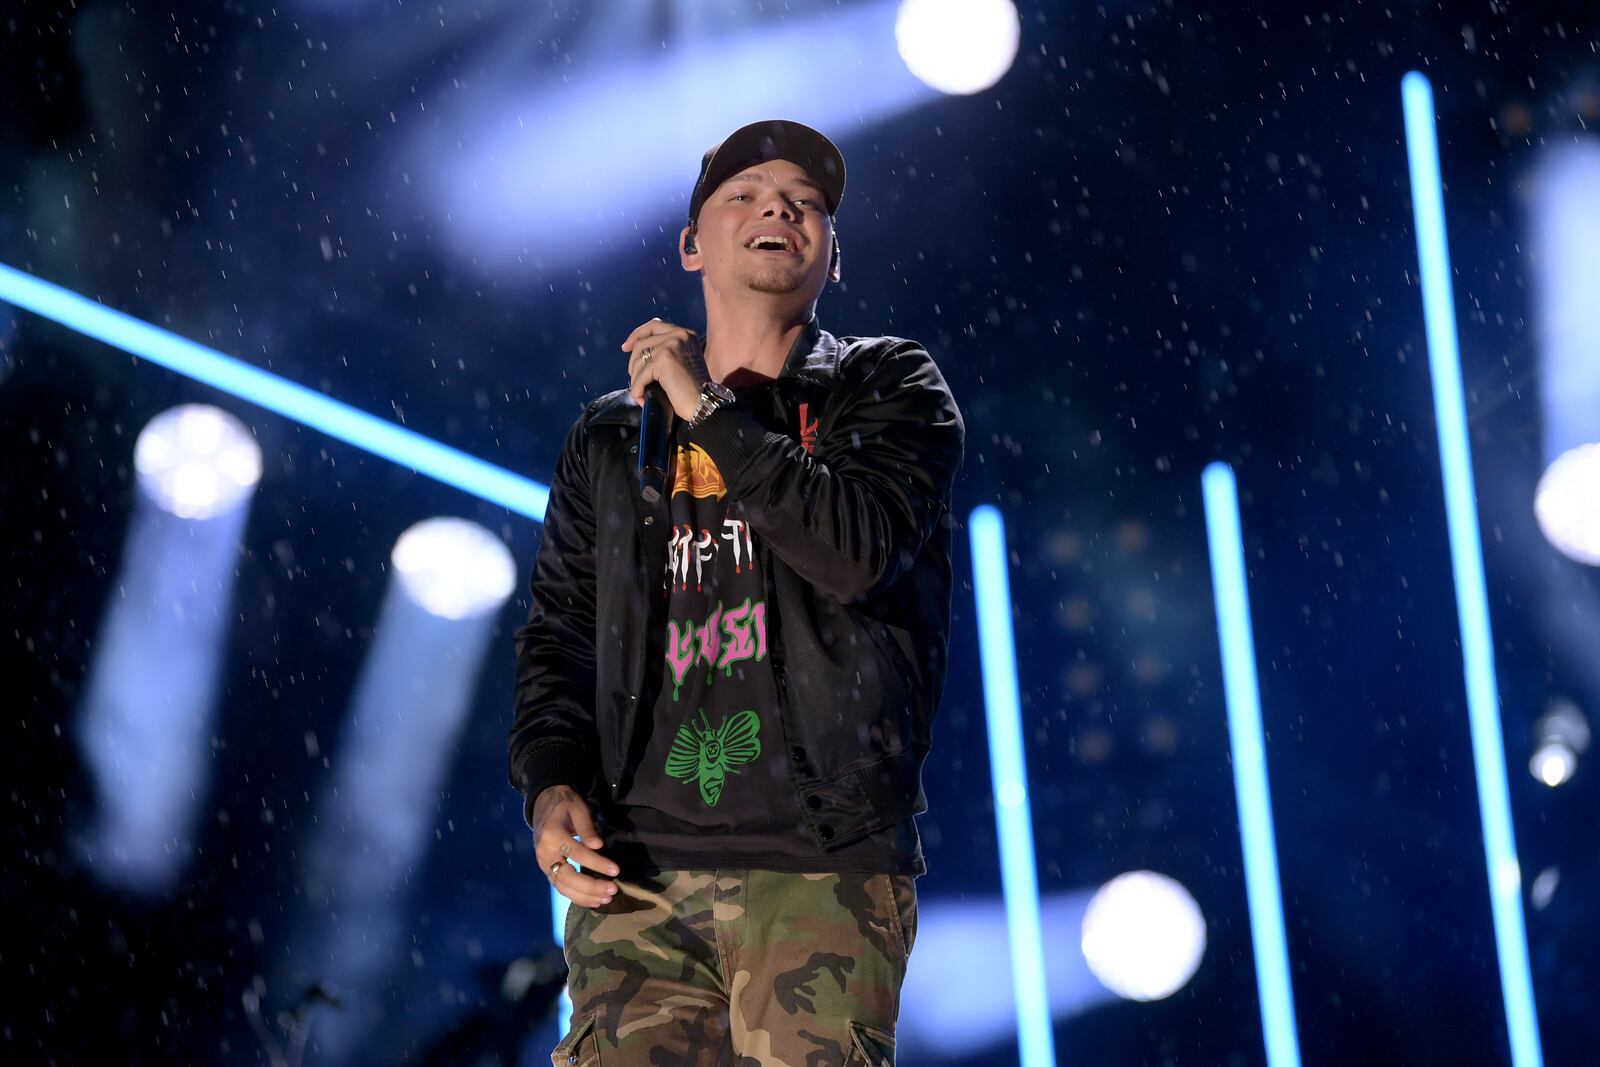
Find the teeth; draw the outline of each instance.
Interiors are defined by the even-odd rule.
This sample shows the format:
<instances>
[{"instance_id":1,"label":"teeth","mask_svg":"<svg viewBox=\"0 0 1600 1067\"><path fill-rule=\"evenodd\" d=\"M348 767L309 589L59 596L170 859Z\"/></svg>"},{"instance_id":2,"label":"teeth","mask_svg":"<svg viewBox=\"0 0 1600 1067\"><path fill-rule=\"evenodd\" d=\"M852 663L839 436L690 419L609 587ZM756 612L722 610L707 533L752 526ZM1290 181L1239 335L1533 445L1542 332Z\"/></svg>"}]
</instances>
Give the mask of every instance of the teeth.
<instances>
[{"instance_id":1,"label":"teeth","mask_svg":"<svg viewBox=\"0 0 1600 1067\"><path fill-rule=\"evenodd\" d=\"M793 251L792 243L789 238L778 235L759 235L753 238L747 247L769 247L778 246L787 251Z\"/></svg>"}]
</instances>

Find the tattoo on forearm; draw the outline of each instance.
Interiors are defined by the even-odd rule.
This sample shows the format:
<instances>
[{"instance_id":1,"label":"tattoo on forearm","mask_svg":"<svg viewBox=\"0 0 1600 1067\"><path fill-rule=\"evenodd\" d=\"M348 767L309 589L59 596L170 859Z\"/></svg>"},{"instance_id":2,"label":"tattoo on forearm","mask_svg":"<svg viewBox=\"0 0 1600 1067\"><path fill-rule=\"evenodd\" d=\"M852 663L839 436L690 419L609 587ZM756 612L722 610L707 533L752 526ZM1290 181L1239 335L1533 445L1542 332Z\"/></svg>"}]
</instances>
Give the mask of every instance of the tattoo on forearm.
<instances>
[{"instance_id":1,"label":"tattoo on forearm","mask_svg":"<svg viewBox=\"0 0 1600 1067\"><path fill-rule=\"evenodd\" d=\"M568 801L580 799L572 788L565 786L553 786L544 790L535 801L534 818L535 822L541 825L552 808Z\"/></svg>"}]
</instances>

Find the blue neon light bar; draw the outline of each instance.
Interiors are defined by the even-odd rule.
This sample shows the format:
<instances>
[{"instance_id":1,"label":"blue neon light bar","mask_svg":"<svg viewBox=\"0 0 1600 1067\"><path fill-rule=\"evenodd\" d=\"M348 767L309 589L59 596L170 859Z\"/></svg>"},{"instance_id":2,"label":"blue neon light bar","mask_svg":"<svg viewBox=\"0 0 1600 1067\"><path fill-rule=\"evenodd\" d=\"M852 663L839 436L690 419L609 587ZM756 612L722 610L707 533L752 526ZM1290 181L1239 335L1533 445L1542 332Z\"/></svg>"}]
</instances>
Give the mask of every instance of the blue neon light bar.
<instances>
[{"instance_id":1,"label":"blue neon light bar","mask_svg":"<svg viewBox=\"0 0 1600 1067\"><path fill-rule=\"evenodd\" d=\"M1268 780L1265 747L1236 482L1232 470L1224 463L1212 463L1203 471L1202 482L1235 785L1264 1040L1269 1067L1298 1067L1300 1060Z\"/></svg>"},{"instance_id":2,"label":"blue neon light bar","mask_svg":"<svg viewBox=\"0 0 1600 1067\"><path fill-rule=\"evenodd\" d=\"M298 422L335 438L538 521L542 521L549 493L546 486L280 377L6 265L0 264L0 299Z\"/></svg>"},{"instance_id":3,"label":"blue neon light bar","mask_svg":"<svg viewBox=\"0 0 1600 1067\"><path fill-rule=\"evenodd\" d=\"M550 890L552 915L553 940L556 945L564 947L564 929L568 910L572 905L572 901L560 894L553 886ZM573 1006L569 993L564 988L559 1000L558 1009L558 1034L565 1035L570 1028Z\"/></svg>"},{"instance_id":4,"label":"blue neon light bar","mask_svg":"<svg viewBox=\"0 0 1600 1067\"><path fill-rule=\"evenodd\" d=\"M1500 976L1514 1067L1542 1067L1542 1057L1521 900L1521 875L1514 839L1487 598L1456 329L1432 89L1426 76L1413 70L1402 78L1402 96L1426 332L1465 674L1466 694Z\"/></svg>"},{"instance_id":5,"label":"blue neon light bar","mask_svg":"<svg viewBox=\"0 0 1600 1067\"><path fill-rule=\"evenodd\" d=\"M985 504L972 511L969 524L993 789L1018 1025L1021 1067L1055 1067L1055 1054L1046 984L1039 894L1029 801L1003 521L998 509Z\"/></svg>"}]
</instances>

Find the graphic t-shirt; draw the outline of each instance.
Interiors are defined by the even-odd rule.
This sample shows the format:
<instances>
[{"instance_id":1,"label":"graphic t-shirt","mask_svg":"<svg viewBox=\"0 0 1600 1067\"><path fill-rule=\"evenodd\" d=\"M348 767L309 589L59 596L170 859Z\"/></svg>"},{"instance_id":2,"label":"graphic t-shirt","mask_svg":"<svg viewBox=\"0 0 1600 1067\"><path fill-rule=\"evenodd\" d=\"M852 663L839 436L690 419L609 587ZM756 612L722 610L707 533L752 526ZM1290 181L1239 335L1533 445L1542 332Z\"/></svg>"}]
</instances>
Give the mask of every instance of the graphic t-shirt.
<instances>
[{"instance_id":1,"label":"graphic t-shirt","mask_svg":"<svg viewBox=\"0 0 1600 1067\"><path fill-rule=\"evenodd\" d=\"M669 592L662 685L648 722L639 724L649 735L629 784L608 811L606 853L623 865L657 869L743 867L796 871L881 871L920 874L923 863L909 822L825 854L805 828L783 750L778 714L779 695L769 656L766 595L758 557L759 537L730 502L724 479L708 454L689 440L679 422L669 508L672 524L667 565ZM739 391L741 404L765 396L765 388Z\"/></svg>"}]
</instances>

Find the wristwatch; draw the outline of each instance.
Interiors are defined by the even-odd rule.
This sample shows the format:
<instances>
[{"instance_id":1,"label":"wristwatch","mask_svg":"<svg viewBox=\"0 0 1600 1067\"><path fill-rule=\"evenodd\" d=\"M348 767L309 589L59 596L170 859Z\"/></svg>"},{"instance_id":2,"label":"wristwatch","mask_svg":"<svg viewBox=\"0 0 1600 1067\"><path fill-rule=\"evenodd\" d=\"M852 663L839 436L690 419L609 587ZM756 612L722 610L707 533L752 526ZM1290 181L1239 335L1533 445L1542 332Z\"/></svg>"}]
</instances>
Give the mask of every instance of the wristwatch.
<instances>
[{"instance_id":1,"label":"wristwatch","mask_svg":"<svg viewBox=\"0 0 1600 1067\"><path fill-rule=\"evenodd\" d=\"M686 425L691 429L698 427L711 413L724 406L734 403L736 398L731 389L717 382L708 380L702 384L698 406Z\"/></svg>"}]
</instances>

